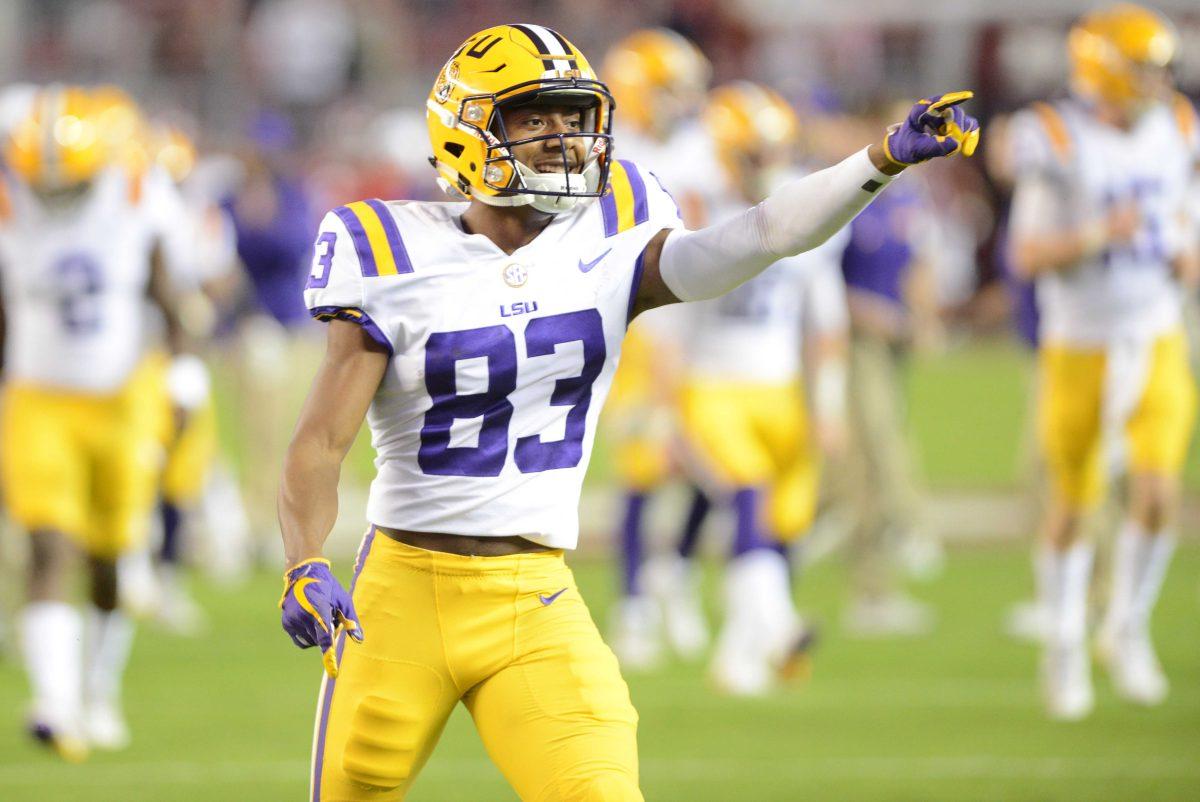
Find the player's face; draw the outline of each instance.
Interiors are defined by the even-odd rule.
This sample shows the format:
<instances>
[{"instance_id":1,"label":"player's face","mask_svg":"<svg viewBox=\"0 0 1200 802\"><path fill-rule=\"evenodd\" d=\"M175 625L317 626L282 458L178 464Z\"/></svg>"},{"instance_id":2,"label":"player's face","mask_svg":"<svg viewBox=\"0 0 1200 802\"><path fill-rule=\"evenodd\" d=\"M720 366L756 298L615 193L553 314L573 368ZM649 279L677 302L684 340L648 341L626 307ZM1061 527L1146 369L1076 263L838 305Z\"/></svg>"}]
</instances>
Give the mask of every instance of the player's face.
<instances>
[{"instance_id":1,"label":"player's face","mask_svg":"<svg viewBox=\"0 0 1200 802\"><path fill-rule=\"evenodd\" d=\"M583 125L583 112L577 108L565 106L538 105L519 107L502 111L504 131L509 141L548 136L548 138L516 145L511 148L515 159L538 172L565 172L580 172L590 140L585 137L556 137L552 135L581 133Z\"/></svg>"}]
</instances>

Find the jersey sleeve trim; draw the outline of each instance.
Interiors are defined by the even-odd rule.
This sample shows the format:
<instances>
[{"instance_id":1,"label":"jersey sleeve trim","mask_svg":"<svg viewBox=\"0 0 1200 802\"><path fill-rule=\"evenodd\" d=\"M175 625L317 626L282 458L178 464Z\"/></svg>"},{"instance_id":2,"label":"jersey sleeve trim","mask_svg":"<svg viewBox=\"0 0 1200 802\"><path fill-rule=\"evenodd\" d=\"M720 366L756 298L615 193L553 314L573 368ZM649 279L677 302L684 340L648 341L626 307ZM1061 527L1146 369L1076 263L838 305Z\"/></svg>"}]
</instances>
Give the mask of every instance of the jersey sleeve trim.
<instances>
[{"instance_id":1,"label":"jersey sleeve trim","mask_svg":"<svg viewBox=\"0 0 1200 802\"><path fill-rule=\"evenodd\" d=\"M644 269L644 261L645 253L644 248L635 262L627 308L627 316L626 327L632 322L634 315L634 311L639 291Z\"/></svg>"},{"instance_id":2,"label":"jersey sleeve trim","mask_svg":"<svg viewBox=\"0 0 1200 802\"><path fill-rule=\"evenodd\" d=\"M649 220L649 207L645 183L638 170L630 161L616 160L610 172L608 191L600 198L605 237L610 237L628 230Z\"/></svg>"},{"instance_id":3,"label":"jersey sleeve trim","mask_svg":"<svg viewBox=\"0 0 1200 802\"><path fill-rule=\"evenodd\" d=\"M343 320L360 325L368 334L374 340L387 349L389 355L394 354L394 347L383 331L370 317L367 313L360 309L351 307L327 306L313 307L309 312L315 319L326 322L336 319Z\"/></svg>"},{"instance_id":4,"label":"jersey sleeve trim","mask_svg":"<svg viewBox=\"0 0 1200 802\"><path fill-rule=\"evenodd\" d=\"M334 213L343 223L350 234L359 260L361 272L364 278L413 272L413 268L394 218L381 200L372 199L356 202L334 209Z\"/></svg>"}]
</instances>

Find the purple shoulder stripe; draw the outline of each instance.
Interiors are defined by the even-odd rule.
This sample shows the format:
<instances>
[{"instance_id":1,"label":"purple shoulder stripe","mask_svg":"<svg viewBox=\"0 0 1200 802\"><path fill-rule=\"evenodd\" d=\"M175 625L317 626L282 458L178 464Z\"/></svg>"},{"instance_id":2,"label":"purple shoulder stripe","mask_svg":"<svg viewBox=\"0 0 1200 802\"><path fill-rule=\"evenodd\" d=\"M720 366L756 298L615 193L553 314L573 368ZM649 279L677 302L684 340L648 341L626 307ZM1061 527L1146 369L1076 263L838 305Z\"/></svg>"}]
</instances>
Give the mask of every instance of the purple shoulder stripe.
<instances>
[{"instance_id":1,"label":"purple shoulder stripe","mask_svg":"<svg viewBox=\"0 0 1200 802\"><path fill-rule=\"evenodd\" d=\"M319 320L324 321L339 319L358 324L377 342L388 350L389 355L394 353L393 345L381 328L374 322L366 312L353 307L323 306L309 309L311 316Z\"/></svg>"},{"instance_id":2,"label":"purple shoulder stripe","mask_svg":"<svg viewBox=\"0 0 1200 802\"><path fill-rule=\"evenodd\" d=\"M378 276L378 271L374 256L366 233L360 221L353 211L345 206L333 210L334 214L343 222L351 236L359 260L362 276Z\"/></svg>"},{"instance_id":3,"label":"purple shoulder stripe","mask_svg":"<svg viewBox=\"0 0 1200 802\"><path fill-rule=\"evenodd\" d=\"M649 220L649 209L645 183L638 169L632 162L619 160L624 168L631 187L634 200L634 224L639 225Z\"/></svg>"},{"instance_id":4,"label":"purple shoulder stripe","mask_svg":"<svg viewBox=\"0 0 1200 802\"><path fill-rule=\"evenodd\" d=\"M610 188L600 197L600 204L603 220L605 238L618 234L618 214L616 204L615 194Z\"/></svg>"},{"instance_id":5,"label":"purple shoulder stripe","mask_svg":"<svg viewBox=\"0 0 1200 802\"><path fill-rule=\"evenodd\" d=\"M366 205L372 209L379 219L384 231L396 265L397 273L413 273L413 267L394 218L388 210L383 201L376 199L365 200Z\"/></svg>"}]
</instances>

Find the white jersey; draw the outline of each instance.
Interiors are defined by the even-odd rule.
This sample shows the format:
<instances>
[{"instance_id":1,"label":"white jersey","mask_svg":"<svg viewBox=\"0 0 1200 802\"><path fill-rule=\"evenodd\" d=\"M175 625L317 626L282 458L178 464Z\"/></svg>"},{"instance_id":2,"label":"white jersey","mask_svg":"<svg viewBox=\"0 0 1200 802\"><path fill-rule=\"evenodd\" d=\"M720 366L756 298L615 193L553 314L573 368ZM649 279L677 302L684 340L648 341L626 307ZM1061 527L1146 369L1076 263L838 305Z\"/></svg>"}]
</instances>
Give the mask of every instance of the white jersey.
<instances>
[{"instance_id":1,"label":"white jersey","mask_svg":"<svg viewBox=\"0 0 1200 802\"><path fill-rule=\"evenodd\" d=\"M1077 100L1052 104L1040 104L1018 118L1013 132L1019 179L1012 223L1017 234L1044 234L1101 220L1112 210L1134 203L1141 216L1141 227L1131 244L1107 249L1097 257L1066 270L1053 272L1037 279L1042 339L1049 341L1101 346L1118 337L1149 338L1179 325L1183 295L1172 273L1171 260L1179 252L1187 227L1184 216L1200 146L1194 126L1194 111L1162 104L1146 112L1128 132L1102 123ZM1022 211L1021 181L1036 181L1052 189L1054 201L1033 215Z\"/></svg>"},{"instance_id":2,"label":"white jersey","mask_svg":"<svg viewBox=\"0 0 1200 802\"><path fill-rule=\"evenodd\" d=\"M150 273L150 257L159 229L138 185L122 170L114 168L101 172L86 196L69 209L55 211L45 208L24 186L10 185L11 214L0 226L0 260L3 264L3 291L6 316L5 369L8 380L89 393L112 393L122 388L143 354L146 296Z\"/></svg>"},{"instance_id":3,"label":"white jersey","mask_svg":"<svg viewBox=\"0 0 1200 802\"><path fill-rule=\"evenodd\" d=\"M305 300L315 317L354 319L392 352L391 362L368 414L378 473L371 487L367 512L373 524L408 530L478 536L520 536L556 548L575 548L578 536L578 503L601 407L609 390L640 279L642 249L658 231L681 225L675 205L653 177L630 162L614 163L609 195L555 217L534 241L508 255L485 236L464 233L458 220L468 206L458 203L364 201L336 209L323 220Z\"/></svg>"},{"instance_id":4,"label":"white jersey","mask_svg":"<svg viewBox=\"0 0 1200 802\"><path fill-rule=\"evenodd\" d=\"M843 229L813 250L777 262L755 277L720 298L682 306L689 315L685 349L685 368L691 379L761 384L786 384L795 382L802 374L802 341L805 332L844 332L847 325L845 290L841 274L841 256L849 241L849 229ZM732 189L727 189L720 199L714 197L709 204L717 220L734 216L744 211Z\"/></svg>"},{"instance_id":5,"label":"white jersey","mask_svg":"<svg viewBox=\"0 0 1200 802\"><path fill-rule=\"evenodd\" d=\"M654 175L685 211L690 210L702 218L709 216L703 208L703 199L712 192L712 182L719 180L720 171L711 139L698 120L684 120L666 141L660 142L632 131L621 131L617 137L621 158L627 157ZM673 304L654 309L639 317L634 326L640 336L651 338L666 354L675 354L682 346L682 338L689 328L690 312L685 304ZM704 219L690 221L694 227L702 226Z\"/></svg>"}]
</instances>

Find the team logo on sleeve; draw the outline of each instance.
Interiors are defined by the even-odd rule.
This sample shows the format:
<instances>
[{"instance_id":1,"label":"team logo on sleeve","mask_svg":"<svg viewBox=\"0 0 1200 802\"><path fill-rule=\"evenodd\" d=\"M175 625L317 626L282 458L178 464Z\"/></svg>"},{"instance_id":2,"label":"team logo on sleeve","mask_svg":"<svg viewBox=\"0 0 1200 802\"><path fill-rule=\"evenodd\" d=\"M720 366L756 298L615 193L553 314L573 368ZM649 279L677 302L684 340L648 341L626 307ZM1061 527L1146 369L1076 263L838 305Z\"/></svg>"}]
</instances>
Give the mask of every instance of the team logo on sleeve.
<instances>
[{"instance_id":1,"label":"team logo on sleeve","mask_svg":"<svg viewBox=\"0 0 1200 802\"><path fill-rule=\"evenodd\" d=\"M514 288L517 288L525 285L528 279L528 270L524 265L517 263L510 263L503 269L503 276L505 283Z\"/></svg>"}]
</instances>

